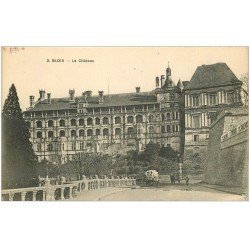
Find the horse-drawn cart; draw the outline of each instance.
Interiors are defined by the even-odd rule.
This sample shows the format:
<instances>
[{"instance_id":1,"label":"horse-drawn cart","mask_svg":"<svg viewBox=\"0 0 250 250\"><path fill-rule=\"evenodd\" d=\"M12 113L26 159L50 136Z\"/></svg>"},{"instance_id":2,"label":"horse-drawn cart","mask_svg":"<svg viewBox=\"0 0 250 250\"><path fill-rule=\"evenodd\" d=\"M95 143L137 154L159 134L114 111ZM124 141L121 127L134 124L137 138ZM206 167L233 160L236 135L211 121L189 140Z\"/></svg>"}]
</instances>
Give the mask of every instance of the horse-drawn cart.
<instances>
[{"instance_id":1,"label":"horse-drawn cart","mask_svg":"<svg viewBox=\"0 0 250 250\"><path fill-rule=\"evenodd\" d=\"M155 170L148 170L145 172L144 181L144 182L147 187L150 186L158 186L159 184L159 175L157 171Z\"/></svg>"}]
</instances>

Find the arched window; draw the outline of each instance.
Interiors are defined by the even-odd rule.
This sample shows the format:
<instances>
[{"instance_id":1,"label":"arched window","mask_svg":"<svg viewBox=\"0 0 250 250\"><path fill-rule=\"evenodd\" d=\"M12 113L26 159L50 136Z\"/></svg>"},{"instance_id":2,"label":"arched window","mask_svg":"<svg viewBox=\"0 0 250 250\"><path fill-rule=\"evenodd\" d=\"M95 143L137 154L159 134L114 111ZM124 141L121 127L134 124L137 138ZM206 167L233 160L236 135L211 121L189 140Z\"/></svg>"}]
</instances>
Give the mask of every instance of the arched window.
<instances>
[{"instance_id":1,"label":"arched window","mask_svg":"<svg viewBox=\"0 0 250 250\"><path fill-rule=\"evenodd\" d=\"M42 133L43 132L39 131L37 133L37 138L42 138Z\"/></svg>"},{"instance_id":2,"label":"arched window","mask_svg":"<svg viewBox=\"0 0 250 250\"><path fill-rule=\"evenodd\" d=\"M83 134L85 134L83 129L82 129L80 130L79 131L79 136L81 136L81 137L85 135Z\"/></svg>"},{"instance_id":3,"label":"arched window","mask_svg":"<svg viewBox=\"0 0 250 250\"><path fill-rule=\"evenodd\" d=\"M96 134L95 132L96 136L98 136L100 135L100 129L96 129Z\"/></svg>"},{"instance_id":4,"label":"arched window","mask_svg":"<svg viewBox=\"0 0 250 250\"><path fill-rule=\"evenodd\" d=\"M49 120L48 123L48 127L53 127L53 120Z\"/></svg>"},{"instance_id":5,"label":"arched window","mask_svg":"<svg viewBox=\"0 0 250 250\"><path fill-rule=\"evenodd\" d=\"M121 129L120 128L116 128L115 131L115 135L120 135L121 133Z\"/></svg>"},{"instance_id":6,"label":"arched window","mask_svg":"<svg viewBox=\"0 0 250 250\"><path fill-rule=\"evenodd\" d=\"M87 121L87 125L92 125L93 123L93 119L92 118L88 118Z\"/></svg>"},{"instance_id":7,"label":"arched window","mask_svg":"<svg viewBox=\"0 0 250 250\"><path fill-rule=\"evenodd\" d=\"M41 121L38 121L36 122L37 128L42 128L42 122Z\"/></svg>"},{"instance_id":8,"label":"arched window","mask_svg":"<svg viewBox=\"0 0 250 250\"><path fill-rule=\"evenodd\" d=\"M61 138L62 137L65 137L65 131L63 130L61 130L59 134Z\"/></svg>"},{"instance_id":9,"label":"arched window","mask_svg":"<svg viewBox=\"0 0 250 250\"><path fill-rule=\"evenodd\" d=\"M128 134L131 134L129 135L133 134L134 130L132 127L129 127L128 130Z\"/></svg>"},{"instance_id":10,"label":"arched window","mask_svg":"<svg viewBox=\"0 0 250 250\"><path fill-rule=\"evenodd\" d=\"M161 132L164 133L165 133L165 126L161 126Z\"/></svg>"},{"instance_id":11,"label":"arched window","mask_svg":"<svg viewBox=\"0 0 250 250\"><path fill-rule=\"evenodd\" d=\"M76 137L76 130L71 130L71 137Z\"/></svg>"},{"instance_id":12,"label":"arched window","mask_svg":"<svg viewBox=\"0 0 250 250\"><path fill-rule=\"evenodd\" d=\"M149 126L149 133L154 133L154 127L153 126Z\"/></svg>"},{"instance_id":13,"label":"arched window","mask_svg":"<svg viewBox=\"0 0 250 250\"><path fill-rule=\"evenodd\" d=\"M80 118L82 119L79 119L79 126L83 126L84 124L84 119Z\"/></svg>"},{"instance_id":14,"label":"arched window","mask_svg":"<svg viewBox=\"0 0 250 250\"><path fill-rule=\"evenodd\" d=\"M104 117L103 119L103 123L104 125L109 124L109 120L108 117Z\"/></svg>"},{"instance_id":15,"label":"arched window","mask_svg":"<svg viewBox=\"0 0 250 250\"><path fill-rule=\"evenodd\" d=\"M87 136L92 136L93 134L93 133L92 129L88 129L87 132Z\"/></svg>"},{"instance_id":16,"label":"arched window","mask_svg":"<svg viewBox=\"0 0 250 250\"><path fill-rule=\"evenodd\" d=\"M137 115L136 118L136 123L142 123L143 121L143 119L142 115Z\"/></svg>"},{"instance_id":17,"label":"arched window","mask_svg":"<svg viewBox=\"0 0 250 250\"><path fill-rule=\"evenodd\" d=\"M170 125L167 125L167 133L170 133L171 132L171 128Z\"/></svg>"},{"instance_id":18,"label":"arched window","mask_svg":"<svg viewBox=\"0 0 250 250\"><path fill-rule=\"evenodd\" d=\"M54 137L53 131L49 131L48 134L48 138L53 138L53 135Z\"/></svg>"},{"instance_id":19,"label":"arched window","mask_svg":"<svg viewBox=\"0 0 250 250\"><path fill-rule=\"evenodd\" d=\"M170 113L167 113L167 120L168 120L172 119L170 117Z\"/></svg>"},{"instance_id":20,"label":"arched window","mask_svg":"<svg viewBox=\"0 0 250 250\"><path fill-rule=\"evenodd\" d=\"M121 117L115 117L115 124L120 124L121 122Z\"/></svg>"},{"instance_id":21,"label":"arched window","mask_svg":"<svg viewBox=\"0 0 250 250\"><path fill-rule=\"evenodd\" d=\"M152 114L148 116L148 118L149 122L153 122L154 118L154 116Z\"/></svg>"},{"instance_id":22,"label":"arched window","mask_svg":"<svg viewBox=\"0 0 250 250\"><path fill-rule=\"evenodd\" d=\"M128 116L127 119L127 123L133 123L134 121L133 116Z\"/></svg>"},{"instance_id":23,"label":"arched window","mask_svg":"<svg viewBox=\"0 0 250 250\"><path fill-rule=\"evenodd\" d=\"M29 129L31 127L31 123L28 121L27 120L26 124Z\"/></svg>"},{"instance_id":24,"label":"arched window","mask_svg":"<svg viewBox=\"0 0 250 250\"><path fill-rule=\"evenodd\" d=\"M108 136L109 135L109 131L106 127L104 130L103 128L103 134L104 136Z\"/></svg>"},{"instance_id":25,"label":"arched window","mask_svg":"<svg viewBox=\"0 0 250 250\"><path fill-rule=\"evenodd\" d=\"M163 113L162 115L162 121L166 120L165 119L165 115Z\"/></svg>"},{"instance_id":26,"label":"arched window","mask_svg":"<svg viewBox=\"0 0 250 250\"><path fill-rule=\"evenodd\" d=\"M71 126L76 126L76 120L75 119L71 119Z\"/></svg>"},{"instance_id":27,"label":"arched window","mask_svg":"<svg viewBox=\"0 0 250 250\"><path fill-rule=\"evenodd\" d=\"M98 125L100 125L100 118L97 117L95 120L95 124Z\"/></svg>"},{"instance_id":28,"label":"arched window","mask_svg":"<svg viewBox=\"0 0 250 250\"><path fill-rule=\"evenodd\" d=\"M60 119L59 124L60 127L64 127L65 125L65 120L61 120Z\"/></svg>"}]
</instances>

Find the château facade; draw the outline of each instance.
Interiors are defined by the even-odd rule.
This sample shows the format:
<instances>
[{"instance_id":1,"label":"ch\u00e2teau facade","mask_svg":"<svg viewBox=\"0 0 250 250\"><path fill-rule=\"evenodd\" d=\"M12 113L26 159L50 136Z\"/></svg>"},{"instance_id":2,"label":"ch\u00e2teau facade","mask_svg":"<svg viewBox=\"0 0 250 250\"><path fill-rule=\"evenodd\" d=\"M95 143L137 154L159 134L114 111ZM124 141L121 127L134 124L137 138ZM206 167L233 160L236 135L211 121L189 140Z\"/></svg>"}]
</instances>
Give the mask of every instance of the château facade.
<instances>
[{"instance_id":1,"label":"ch\u00e2teau facade","mask_svg":"<svg viewBox=\"0 0 250 250\"><path fill-rule=\"evenodd\" d=\"M34 96L30 96L30 106L24 113L24 117L30 130L33 147L39 161L45 160L64 163L71 159L73 155L83 152L94 153L107 153L111 154L120 153L135 149L141 151L150 142L158 143L163 146L170 146L179 152L183 152L184 146L184 102L183 87L180 80L176 86L171 79L171 70L169 66L166 70L166 74L156 78L156 88L150 92L141 92L140 87L136 87L136 91L132 93L105 95L103 91L98 91L98 95L92 95L92 91L84 91L80 97L76 97L74 89L69 90L69 96L64 98L51 98L51 93L47 93L47 98L45 98L45 90L39 90L40 98L35 102Z\"/></svg>"},{"instance_id":2,"label":"ch\u00e2teau facade","mask_svg":"<svg viewBox=\"0 0 250 250\"><path fill-rule=\"evenodd\" d=\"M136 87L135 92L122 94L111 94L105 95L103 91L98 91L98 95L92 95L92 91L86 91L76 98L74 89L69 90L68 98L51 98L51 93L47 93L47 99L44 90L39 90L40 98L35 102L34 96L30 96L30 106L24 113L24 117L30 129L32 145L39 161L45 160L64 163L71 159L73 155L83 152L93 153L124 154L130 150L142 151L149 142L157 143L165 147L171 147L179 152L181 158L185 149L197 150L207 147L209 136L209 127L217 118L220 112L229 108L242 106L246 93L242 87L242 83L225 63L218 63L211 65L203 65L198 67L190 81L179 81L176 85L172 80L170 66L166 70L166 74L156 78L155 89L149 92L141 92L140 87Z\"/></svg>"},{"instance_id":3,"label":"ch\u00e2teau facade","mask_svg":"<svg viewBox=\"0 0 250 250\"><path fill-rule=\"evenodd\" d=\"M246 95L246 91L242 87L242 83L225 63L215 63L217 64L199 66L196 70L190 81L185 88L185 148L197 149L206 148L208 144L210 125L217 120L217 118L221 111L235 107L243 106Z\"/></svg>"}]
</instances>

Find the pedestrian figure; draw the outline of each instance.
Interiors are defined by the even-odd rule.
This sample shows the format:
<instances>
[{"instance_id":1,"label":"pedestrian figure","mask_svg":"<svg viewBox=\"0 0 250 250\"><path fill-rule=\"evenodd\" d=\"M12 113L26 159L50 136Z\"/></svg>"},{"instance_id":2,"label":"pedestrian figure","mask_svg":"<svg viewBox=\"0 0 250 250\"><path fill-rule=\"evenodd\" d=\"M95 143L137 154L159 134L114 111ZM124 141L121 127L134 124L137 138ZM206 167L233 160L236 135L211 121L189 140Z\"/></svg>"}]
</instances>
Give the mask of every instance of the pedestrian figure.
<instances>
[{"instance_id":1,"label":"pedestrian figure","mask_svg":"<svg viewBox=\"0 0 250 250\"><path fill-rule=\"evenodd\" d=\"M171 185L172 184L174 184L174 178L173 174L170 174Z\"/></svg>"},{"instance_id":2,"label":"pedestrian figure","mask_svg":"<svg viewBox=\"0 0 250 250\"><path fill-rule=\"evenodd\" d=\"M180 174L178 173L176 173L176 182L177 180L180 185Z\"/></svg>"},{"instance_id":3,"label":"pedestrian figure","mask_svg":"<svg viewBox=\"0 0 250 250\"><path fill-rule=\"evenodd\" d=\"M173 184L175 184L176 178L175 174L173 174Z\"/></svg>"},{"instance_id":4,"label":"pedestrian figure","mask_svg":"<svg viewBox=\"0 0 250 250\"><path fill-rule=\"evenodd\" d=\"M187 175L185 179L186 181L186 186L190 185L189 184L189 177Z\"/></svg>"}]
</instances>

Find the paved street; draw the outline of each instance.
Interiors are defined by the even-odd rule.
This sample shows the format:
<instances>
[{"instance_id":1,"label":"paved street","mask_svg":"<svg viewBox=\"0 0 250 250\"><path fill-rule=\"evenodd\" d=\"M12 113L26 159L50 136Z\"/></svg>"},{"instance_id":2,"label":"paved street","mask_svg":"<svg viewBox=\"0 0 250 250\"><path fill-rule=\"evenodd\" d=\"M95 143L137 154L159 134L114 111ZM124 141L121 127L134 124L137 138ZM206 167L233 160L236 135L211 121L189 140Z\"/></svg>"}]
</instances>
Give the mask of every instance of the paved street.
<instances>
[{"instance_id":1,"label":"paved street","mask_svg":"<svg viewBox=\"0 0 250 250\"><path fill-rule=\"evenodd\" d=\"M185 185L166 185L158 188L152 187L146 187L124 188L111 188L95 190L91 190L86 192L83 192L78 196L70 200L81 201L98 201L96 200L103 201L243 201L245 200L244 196L233 194L215 190L210 188L195 185L191 185L188 189Z\"/></svg>"}]
</instances>

